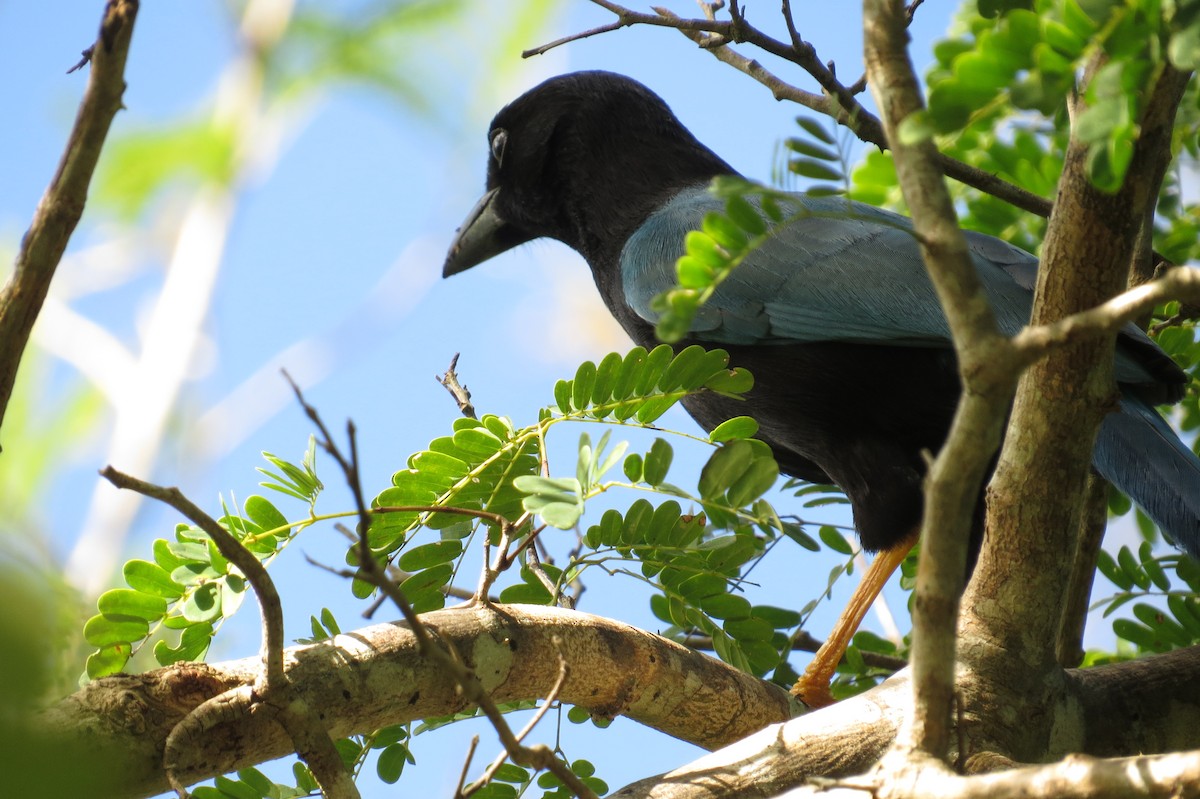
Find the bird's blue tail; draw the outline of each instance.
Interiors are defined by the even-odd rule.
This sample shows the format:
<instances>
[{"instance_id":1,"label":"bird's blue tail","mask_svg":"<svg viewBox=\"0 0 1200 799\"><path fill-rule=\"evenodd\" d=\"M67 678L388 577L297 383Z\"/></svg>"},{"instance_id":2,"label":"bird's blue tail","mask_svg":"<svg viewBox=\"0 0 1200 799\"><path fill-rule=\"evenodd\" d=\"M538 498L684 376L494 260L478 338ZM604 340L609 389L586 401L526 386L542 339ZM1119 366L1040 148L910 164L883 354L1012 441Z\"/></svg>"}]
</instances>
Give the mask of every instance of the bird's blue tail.
<instances>
[{"instance_id":1,"label":"bird's blue tail","mask_svg":"<svg viewBox=\"0 0 1200 799\"><path fill-rule=\"evenodd\" d=\"M1155 409L1137 398L1126 396L1120 401L1120 411L1108 414L1099 429L1093 460L1094 465L1101 475L1129 497L1183 550L1195 558L1200 558L1200 460L1181 440Z\"/></svg>"}]
</instances>

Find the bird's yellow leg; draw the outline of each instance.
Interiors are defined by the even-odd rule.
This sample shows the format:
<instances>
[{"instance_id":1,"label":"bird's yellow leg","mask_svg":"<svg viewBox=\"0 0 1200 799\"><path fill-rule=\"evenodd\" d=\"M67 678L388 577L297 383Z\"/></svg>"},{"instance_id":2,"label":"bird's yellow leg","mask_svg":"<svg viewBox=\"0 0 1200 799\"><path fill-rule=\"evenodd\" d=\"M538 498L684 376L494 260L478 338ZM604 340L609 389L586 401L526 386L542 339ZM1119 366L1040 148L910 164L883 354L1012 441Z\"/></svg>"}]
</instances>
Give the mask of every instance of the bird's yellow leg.
<instances>
[{"instance_id":1,"label":"bird's yellow leg","mask_svg":"<svg viewBox=\"0 0 1200 799\"><path fill-rule=\"evenodd\" d=\"M870 565L828 637L791 690L792 694L810 708L818 708L830 705L835 701L829 690L831 680L855 632L887 581L909 552L917 539L913 534L899 542L897 546L879 553Z\"/></svg>"}]
</instances>

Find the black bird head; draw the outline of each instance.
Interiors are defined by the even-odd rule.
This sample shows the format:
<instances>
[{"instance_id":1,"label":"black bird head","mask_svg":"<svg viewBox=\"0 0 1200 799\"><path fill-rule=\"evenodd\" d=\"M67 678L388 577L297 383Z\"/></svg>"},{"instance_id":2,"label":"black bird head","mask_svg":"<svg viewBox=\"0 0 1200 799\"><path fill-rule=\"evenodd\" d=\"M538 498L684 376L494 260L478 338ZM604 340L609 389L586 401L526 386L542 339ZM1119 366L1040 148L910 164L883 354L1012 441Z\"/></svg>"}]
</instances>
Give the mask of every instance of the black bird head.
<instances>
[{"instance_id":1,"label":"black bird head","mask_svg":"<svg viewBox=\"0 0 1200 799\"><path fill-rule=\"evenodd\" d=\"M590 71L555 77L534 88L500 110L490 125L487 190L459 229L444 266L444 276L454 275L520 244L542 237L560 240L583 255L595 271L615 263L620 247L652 210L683 187L706 182L716 175L735 173L729 165L697 141L660 98L638 82L612 72Z\"/></svg>"}]
</instances>

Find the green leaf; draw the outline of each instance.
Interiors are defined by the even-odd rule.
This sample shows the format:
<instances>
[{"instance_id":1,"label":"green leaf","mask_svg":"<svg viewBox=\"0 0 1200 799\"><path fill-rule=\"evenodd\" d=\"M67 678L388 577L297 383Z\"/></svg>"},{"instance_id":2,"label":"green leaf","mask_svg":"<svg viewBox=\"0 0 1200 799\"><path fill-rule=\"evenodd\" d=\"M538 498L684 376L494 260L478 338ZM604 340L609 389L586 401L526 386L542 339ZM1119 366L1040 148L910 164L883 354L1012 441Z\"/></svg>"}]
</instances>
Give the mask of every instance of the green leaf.
<instances>
[{"instance_id":1,"label":"green leaf","mask_svg":"<svg viewBox=\"0 0 1200 799\"><path fill-rule=\"evenodd\" d=\"M907 145L915 145L933 139L937 131L936 127L927 109L912 113L903 119L898 128L898 134L901 141Z\"/></svg>"},{"instance_id":2,"label":"green leaf","mask_svg":"<svg viewBox=\"0 0 1200 799\"><path fill-rule=\"evenodd\" d=\"M547 524L562 529L569 529L576 524L583 511L582 489L577 478L548 478L537 475L521 475L513 480L513 484L518 490L528 494L523 500L523 507L529 512L538 514Z\"/></svg>"},{"instance_id":3,"label":"green leaf","mask_svg":"<svg viewBox=\"0 0 1200 799\"><path fill-rule=\"evenodd\" d=\"M815 119L803 116L796 117L796 123L811 136L827 144L835 144L836 140L832 134L825 128L823 123Z\"/></svg>"},{"instance_id":4,"label":"green leaf","mask_svg":"<svg viewBox=\"0 0 1200 799\"><path fill-rule=\"evenodd\" d=\"M264 531L275 531L271 534L278 536L287 536L290 532L286 517L266 498L256 495L252 495L246 499L243 505L243 510L247 517Z\"/></svg>"},{"instance_id":5,"label":"green leaf","mask_svg":"<svg viewBox=\"0 0 1200 799\"><path fill-rule=\"evenodd\" d=\"M272 791L276 789L277 785L260 771L252 767L239 770L237 774L241 781L255 790L263 797L270 796Z\"/></svg>"},{"instance_id":6,"label":"green leaf","mask_svg":"<svg viewBox=\"0 0 1200 799\"><path fill-rule=\"evenodd\" d=\"M632 396L637 384L637 379L648 357L647 351L639 346L633 348L626 354L616 375L612 392L612 398L617 401L625 400Z\"/></svg>"},{"instance_id":7,"label":"green leaf","mask_svg":"<svg viewBox=\"0 0 1200 799\"><path fill-rule=\"evenodd\" d=\"M739 251L747 245L747 237L745 232L728 218L716 212L709 212L704 216L701 229L719 245L728 251ZM682 282L681 274L681 285L687 285Z\"/></svg>"},{"instance_id":8,"label":"green leaf","mask_svg":"<svg viewBox=\"0 0 1200 799\"><path fill-rule=\"evenodd\" d=\"M736 195L729 197L726 201L726 212L730 220L745 232L752 236L760 236L767 232L767 226L757 210L744 197Z\"/></svg>"},{"instance_id":9,"label":"green leaf","mask_svg":"<svg viewBox=\"0 0 1200 799\"><path fill-rule=\"evenodd\" d=\"M802 526L798 524L790 522L785 522L782 528L782 532L789 538L807 550L815 552L820 550L818 543L805 533Z\"/></svg>"},{"instance_id":10,"label":"green leaf","mask_svg":"<svg viewBox=\"0 0 1200 799\"><path fill-rule=\"evenodd\" d=\"M577 409L589 407L596 378L596 365L590 361L585 361L579 366L573 382L572 405Z\"/></svg>"},{"instance_id":11,"label":"green leaf","mask_svg":"<svg viewBox=\"0 0 1200 799\"><path fill-rule=\"evenodd\" d=\"M1127 591L1133 588L1133 580L1128 577L1109 553L1102 549L1099 554L1097 566L1100 572L1115 585L1123 590Z\"/></svg>"},{"instance_id":12,"label":"green leaf","mask_svg":"<svg viewBox=\"0 0 1200 799\"><path fill-rule=\"evenodd\" d=\"M127 643L120 643L102 647L88 657L86 663L86 672L89 678L94 679L118 673L123 669L131 654L131 646Z\"/></svg>"},{"instance_id":13,"label":"green leaf","mask_svg":"<svg viewBox=\"0 0 1200 799\"><path fill-rule=\"evenodd\" d=\"M643 476L643 481L652 486L658 486L665 480L673 459L673 450L669 443L663 439L657 437L652 444L645 458Z\"/></svg>"},{"instance_id":14,"label":"green leaf","mask_svg":"<svg viewBox=\"0 0 1200 799\"><path fill-rule=\"evenodd\" d=\"M461 555L463 550L462 543L458 540L451 539L438 541L415 547L404 552L397 561L397 565L405 571L416 572L443 563L449 562Z\"/></svg>"},{"instance_id":15,"label":"green leaf","mask_svg":"<svg viewBox=\"0 0 1200 799\"><path fill-rule=\"evenodd\" d=\"M520 583L505 587L500 594L500 602L508 604L522 604L549 605L553 603L555 597L539 582Z\"/></svg>"},{"instance_id":16,"label":"green leaf","mask_svg":"<svg viewBox=\"0 0 1200 799\"><path fill-rule=\"evenodd\" d=\"M99 648L141 640L147 636L149 628L148 623L143 619L125 616L111 617L103 615L92 616L85 624L83 634L88 643Z\"/></svg>"},{"instance_id":17,"label":"green leaf","mask_svg":"<svg viewBox=\"0 0 1200 799\"><path fill-rule=\"evenodd\" d=\"M626 457L623 466L623 472L628 480L634 483L642 481L644 470L643 458L640 454L634 453Z\"/></svg>"},{"instance_id":18,"label":"green leaf","mask_svg":"<svg viewBox=\"0 0 1200 799\"><path fill-rule=\"evenodd\" d=\"M409 758L409 752L407 746L399 742L386 747L380 752L376 767L379 778L387 784L393 784L398 781Z\"/></svg>"},{"instance_id":19,"label":"green leaf","mask_svg":"<svg viewBox=\"0 0 1200 799\"><path fill-rule=\"evenodd\" d=\"M771 624L762 619L753 617L728 619L723 623L723 627L730 636L737 640L770 641L774 634L774 629Z\"/></svg>"},{"instance_id":20,"label":"green leaf","mask_svg":"<svg viewBox=\"0 0 1200 799\"><path fill-rule=\"evenodd\" d=\"M840 163L840 156L836 151L800 138L790 138L785 140L784 144L791 151L803 156L825 161Z\"/></svg>"},{"instance_id":21,"label":"green leaf","mask_svg":"<svg viewBox=\"0 0 1200 799\"><path fill-rule=\"evenodd\" d=\"M825 525L819 529L819 536L822 542L829 548L840 554L848 556L853 554L854 550L853 546L849 543L841 533L831 526Z\"/></svg>"},{"instance_id":22,"label":"green leaf","mask_svg":"<svg viewBox=\"0 0 1200 799\"><path fill-rule=\"evenodd\" d=\"M192 622L211 622L221 617L222 612L220 583L214 581L199 585L185 598L180 607L183 617Z\"/></svg>"},{"instance_id":23,"label":"green leaf","mask_svg":"<svg viewBox=\"0 0 1200 799\"><path fill-rule=\"evenodd\" d=\"M723 371L715 375L705 383L705 387L717 393L736 396L748 392L753 386L753 378L749 371L739 367L732 370Z\"/></svg>"},{"instance_id":24,"label":"green leaf","mask_svg":"<svg viewBox=\"0 0 1200 799\"><path fill-rule=\"evenodd\" d=\"M767 455L755 458L746 471L735 480L728 490L728 500L731 506L738 507L743 507L759 497L773 486L779 475L779 468L773 457Z\"/></svg>"},{"instance_id":25,"label":"green leaf","mask_svg":"<svg viewBox=\"0 0 1200 799\"><path fill-rule=\"evenodd\" d=\"M722 619L746 619L750 617L751 609L751 603L743 597L735 594L722 593L702 599L698 604L701 610L713 618Z\"/></svg>"},{"instance_id":26,"label":"green leaf","mask_svg":"<svg viewBox=\"0 0 1200 799\"><path fill-rule=\"evenodd\" d=\"M678 585L677 591L685 599L693 604L698 604L701 600L718 595L725 595L727 588L727 579L720 575L708 573L700 573L687 578Z\"/></svg>"},{"instance_id":27,"label":"green leaf","mask_svg":"<svg viewBox=\"0 0 1200 799\"><path fill-rule=\"evenodd\" d=\"M1160 652L1167 650L1152 630L1129 619L1116 619L1113 623L1113 631L1118 637L1133 643L1143 650Z\"/></svg>"},{"instance_id":28,"label":"green leaf","mask_svg":"<svg viewBox=\"0 0 1200 799\"><path fill-rule=\"evenodd\" d=\"M788 629L798 626L802 620L802 615L793 610L764 605L757 605L752 608L751 613L753 617L762 619L768 623L775 629Z\"/></svg>"},{"instance_id":29,"label":"green leaf","mask_svg":"<svg viewBox=\"0 0 1200 799\"><path fill-rule=\"evenodd\" d=\"M570 413L572 409L571 399L572 395L572 387L570 382L561 379L556 382L554 389L554 393L556 405L561 413Z\"/></svg>"},{"instance_id":30,"label":"green leaf","mask_svg":"<svg viewBox=\"0 0 1200 799\"><path fill-rule=\"evenodd\" d=\"M493 778L500 781L505 782L522 784L529 781L531 778L530 772L521 767L511 763L504 763L494 773Z\"/></svg>"},{"instance_id":31,"label":"green leaf","mask_svg":"<svg viewBox=\"0 0 1200 799\"><path fill-rule=\"evenodd\" d=\"M233 799L262 799L262 795L252 787L238 780L233 780L224 776L217 776L214 780L214 786L226 797L233 797Z\"/></svg>"},{"instance_id":32,"label":"green leaf","mask_svg":"<svg viewBox=\"0 0 1200 799\"><path fill-rule=\"evenodd\" d=\"M1122 573L1139 588L1143 590L1150 590L1150 579L1144 572L1129 547L1122 546L1118 552L1117 562Z\"/></svg>"},{"instance_id":33,"label":"green leaf","mask_svg":"<svg viewBox=\"0 0 1200 799\"><path fill-rule=\"evenodd\" d=\"M730 259L730 255L713 239L702 231L692 230L685 235L684 243L686 254L705 266L715 269L719 269L725 267Z\"/></svg>"},{"instance_id":34,"label":"green leaf","mask_svg":"<svg viewBox=\"0 0 1200 799\"><path fill-rule=\"evenodd\" d=\"M812 179L837 181L844 179L842 172L829 166L825 162L807 158L794 158L788 164L789 171L795 174Z\"/></svg>"},{"instance_id":35,"label":"green leaf","mask_svg":"<svg viewBox=\"0 0 1200 799\"><path fill-rule=\"evenodd\" d=\"M719 443L735 439L751 438L759 431L759 425L754 419L748 416L739 416L727 420L718 425L709 435L709 440L715 443Z\"/></svg>"},{"instance_id":36,"label":"green leaf","mask_svg":"<svg viewBox=\"0 0 1200 799\"><path fill-rule=\"evenodd\" d=\"M168 605L164 598L128 589L113 589L101 594L96 603L101 614L112 616L128 616L153 621L165 615Z\"/></svg>"},{"instance_id":37,"label":"green leaf","mask_svg":"<svg viewBox=\"0 0 1200 799\"><path fill-rule=\"evenodd\" d=\"M415 596L432 590L439 589L450 581L453 573L453 565L448 563L443 563L413 574L401 583L400 590L411 603Z\"/></svg>"},{"instance_id":38,"label":"green leaf","mask_svg":"<svg viewBox=\"0 0 1200 799\"><path fill-rule=\"evenodd\" d=\"M623 361L620 354L614 352L607 355L602 359L597 369L591 401L592 405L599 405L611 400L617 377L621 369Z\"/></svg>"},{"instance_id":39,"label":"green leaf","mask_svg":"<svg viewBox=\"0 0 1200 799\"><path fill-rule=\"evenodd\" d=\"M156 563L142 560L130 560L123 566L123 576L130 587L143 594L173 599L182 595L185 590L183 586L171 579L170 573Z\"/></svg>"},{"instance_id":40,"label":"green leaf","mask_svg":"<svg viewBox=\"0 0 1200 799\"><path fill-rule=\"evenodd\" d=\"M747 470L754 459L754 450L747 440L734 440L723 445L716 450L702 469L698 487L702 498L711 499L719 497L725 493L733 483Z\"/></svg>"}]
</instances>

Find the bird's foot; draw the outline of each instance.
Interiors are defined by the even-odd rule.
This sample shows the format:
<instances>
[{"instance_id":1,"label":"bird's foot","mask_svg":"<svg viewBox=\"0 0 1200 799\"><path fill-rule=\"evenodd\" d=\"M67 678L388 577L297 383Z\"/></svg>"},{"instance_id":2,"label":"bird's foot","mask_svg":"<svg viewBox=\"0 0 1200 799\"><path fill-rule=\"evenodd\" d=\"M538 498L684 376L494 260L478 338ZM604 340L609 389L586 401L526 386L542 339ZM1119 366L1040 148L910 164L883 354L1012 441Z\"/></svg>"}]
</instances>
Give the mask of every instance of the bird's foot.
<instances>
[{"instance_id":1,"label":"bird's foot","mask_svg":"<svg viewBox=\"0 0 1200 799\"><path fill-rule=\"evenodd\" d=\"M830 706L837 701L830 692L829 678L813 678L806 674L800 677L789 692L809 708L814 710Z\"/></svg>"}]
</instances>

